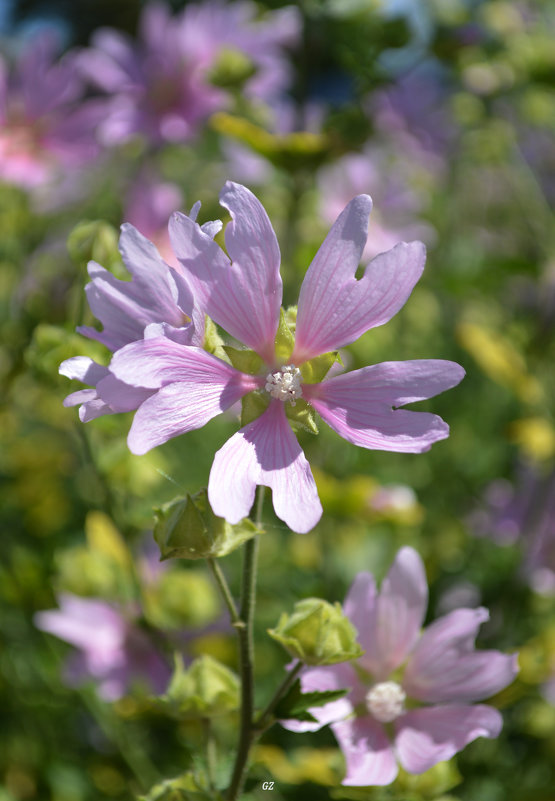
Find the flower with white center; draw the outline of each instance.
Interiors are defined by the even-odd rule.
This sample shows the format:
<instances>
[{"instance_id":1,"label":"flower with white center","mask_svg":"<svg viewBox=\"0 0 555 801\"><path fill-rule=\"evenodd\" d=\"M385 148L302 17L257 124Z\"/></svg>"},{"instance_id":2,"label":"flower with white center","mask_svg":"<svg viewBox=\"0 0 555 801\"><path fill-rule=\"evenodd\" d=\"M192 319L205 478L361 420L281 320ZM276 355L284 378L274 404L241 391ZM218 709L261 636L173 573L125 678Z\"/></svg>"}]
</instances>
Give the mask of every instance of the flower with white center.
<instances>
[{"instance_id":1,"label":"flower with white center","mask_svg":"<svg viewBox=\"0 0 555 801\"><path fill-rule=\"evenodd\" d=\"M200 227L192 218L176 212L169 224L172 244L196 303L216 324L257 353L262 366L256 374L247 374L198 347L189 347L163 336L136 341L116 351L109 368L113 376L127 385L145 388L152 393L137 410L127 442L132 452L140 455L171 438L200 427L253 390L270 402L216 453L209 480L208 493L213 512L233 524L247 516L254 500L256 484L271 487L275 512L293 531L306 532L318 522L322 511L311 469L290 427L287 412L296 403L309 404L340 436L361 447L415 453L428 450L433 443L448 436L448 427L442 419L430 413L408 411L397 407L433 396L456 385L465 375L461 366L440 359L382 363L313 383L300 377L315 358L353 342L368 329L386 323L405 303L424 268L425 250L421 242L402 243L371 261L361 279L354 278L367 236L371 199L364 194L354 198L340 215L311 263L301 287L292 355L275 356L282 297L279 248L273 228L259 200L243 186L228 181L221 194L221 201L233 217L225 232L227 254L212 240L217 227Z\"/></svg>"},{"instance_id":2,"label":"flower with white center","mask_svg":"<svg viewBox=\"0 0 555 801\"><path fill-rule=\"evenodd\" d=\"M398 774L397 760L408 773L422 773L437 763L449 759L477 737L497 738L503 725L498 709L473 702L490 697L511 683L518 671L516 655L507 655L495 650L475 651L474 642L479 627L489 616L487 610L459 608L436 620L421 633L421 627L426 611L428 592L423 563L414 548L406 547L399 551L378 593L371 573L358 573L344 603L344 612L358 631L360 644L366 651L357 661L304 669L300 675L302 693L349 688L348 694L339 700L309 710L318 722L282 721L285 727L296 732L313 731L329 723L345 757L347 770L343 785L361 786L390 784Z\"/></svg>"},{"instance_id":3,"label":"flower with white center","mask_svg":"<svg viewBox=\"0 0 555 801\"><path fill-rule=\"evenodd\" d=\"M281 366L281 369L273 373L269 373L266 378L265 390L269 393L271 397L286 402L290 402L293 407L296 405L296 400L302 397L302 375L300 369L292 365Z\"/></svg>"}]
</instances>

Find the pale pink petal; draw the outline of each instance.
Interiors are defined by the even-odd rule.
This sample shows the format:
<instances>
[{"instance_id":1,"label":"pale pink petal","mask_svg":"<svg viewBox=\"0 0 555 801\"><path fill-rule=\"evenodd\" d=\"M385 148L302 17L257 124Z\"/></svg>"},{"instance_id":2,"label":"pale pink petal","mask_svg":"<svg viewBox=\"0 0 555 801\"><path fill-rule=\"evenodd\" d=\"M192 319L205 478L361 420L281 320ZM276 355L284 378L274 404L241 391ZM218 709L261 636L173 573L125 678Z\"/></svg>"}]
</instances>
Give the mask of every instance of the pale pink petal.
<instances>
[{"instance_id":1,"label":"pale pink petal","mask_svg":"<svg viewBox=\"0 0 555 801\"><path fill-rule=\"evenodd\" d=\"M279 250L274 232L264 209L252 193L241 185L226 183L221 196L222 203L231 211L233 221L227 226L226 241L233 263L228 259L211 237L212 230L206 232L188 216L177 213L170 219L170 235L173 247L193 289L195 298L210 317L234 337L259 353L269 364L274 362L274 339L277 328L282 295L282 284L279 272Z\"/></svg>"},{"instance_id":2,"label":"pale pink petal","mask_svg":"<svg viewBox=\"0 0 555 801\"><path fill-rule=\"evenodd\" d=\"M512 682L518 671L516 655L507 655L497 651L474 651L474 641L480 625L490 617L485 608L471 609L458 609L442 617L427 627L415 648L407 665L402 686L410 696L422 701L433 702L456 702L480 700L495 694Z\"/></svg>"},{"instance_id":3,"label":"pale pink petal","mask_svg":"<svg viewBox=\"0 0 555 801\"><path fill-rule=\"evenodd\" d=\"M366 716L331 724L331 728L345 757L347 772L342 784L348 786L388 785L394 780L398 772L394 751L383 727L369 716Z\"/></svg>"},{"instance_id":4,"label":"pale pink petal","mask_svg":"<svg viewBox=\"0 0 555 801\"><path fill-rule=\"evenodd\" d=\"M193 297L185 279L165 263L152 243L131 225L127 223L122 226L119 247L125 265L133 277L132 281L119 280L98 264L91 262L88 269L92 280L86 287L87 297L92 313L105 326L100 332L90 327L81 327L77 330L84 335L102 342L111 350L116 350L128 343L142 338L144 329L149 323L166 322L175 327L187 327L193 336L194 327L189 324L193 313Z\"/></svg>"},{"instance_id":5,"label":"pale pink petal","mask_svg":"<svg viewBox=\"0 0 555 801\"><path fill-rule=\"evenodd\" d=\"M327 666L308 668L304 669L300 675L301 688L303 693L331 690L346 689L353 691L344 697L321 706L309 708L310 713L316 718L316 722L307 722L295 720L285 720L279 721L286 729L300 733L310 731L315 731L333 722L341 721L354 712L354 705L364 698L365 690L352 667L348 662Z\"/></svg>"},{"instance_id":6,"label":"pale pink petal","mask_svg":"<svg viewBox=\"0 0 555 801\"><path fill-rule=\"evenodd\" d=\"M425 261L425 247L421 242L400 243L390 250L377 256L367 266L363 276L358 280L354 277L366 242L371 200L367 195L360 195L351 201L334 224L307 271L300 293L296 329L296 342L292 361L298 364L319 354L342 347L354 341L369 329L383 324L393 317L405 303L422 273Z\"/></svg>"},{"instance_id":7,"label":"pale pink petal","mask_svg":"<svg viewBox=\"0 0 555 801\"><path fill-rule=\"evenodd\" d=\"M358 642L366 653L358 660L369 669L373 670L375 660L376 614L376 603L377 593L375 581L373 575L367 572L359 572L355 578L350 588L343 604L344 613L354 625L358 633ZM367 654L369 655L368 661L364 660Z\"/></svg>"},{"instance_id":8,"label":"pale pink petal","mask_svg":"<svg viewBox=\"0 0 555 801\"><path fill-rule=\"evenodd\" d=\"M65 592L59 596L60 609L43 611L36 614L34 619L37 627L54 635L80 648L101 653L108 652L121 646L125 636L125 623L121 615L108 604L98 600L81 598Z\"/></svg>"},{"instance_id":9,"label":"pale pink petal","mask_svg":"<svg viewBox=\"0 0 555 801\"><path fill-rule=\"evenodd\" d=\"M382 450L419 453L428 450L433 443L448 436L449 428L439 416L428 413L399 410L397 406L431 397L456 385L464 375L464 371L457 363L441 360L418 360L403 362L388 362L367 367L330 378L319 384L304 384L303 395L329 425L344 438L358 446Z\"/></svg>"},{"instance_id":10,"label":"pale pink petal","mask_svg":"<svg viewBox=\"0 0 555 801\"><path fill-rule=\"evenodd\" d=\"M61 363L59 367L59 373L71 379L78 380L90 386L95 386L99 380L107 375L109 371L107 367L100 365L88 357L82 356L77 356L66 360Z\"/></svg>"},{"instance_id":11,"label":"pale pink petal","mask_svg":"<svg viewBox=\"0 0 555 801\"><path fill-rule=\"evenodd\" d=\"M259 381L254 377L241 373L215 357L198 348L187 348L165 340L143 340L117 352L113 360L113 369L116 376L128 375L131 381L138 368L142 369L139 380L161 388L141 405L135 415L128 437L128 446L133 453L142 454L176 436L201 427L214 417L229 408L248 392L256 388ZM153 356L149 366L148 356L149 352Z\"/></svg>"},{"instance_id":12,"label":"pale pink petal","mask_svg":"<svg viewBox=\"0 0 555 801\"><path fill-rule=\"evenodd\" d=\"M483 705L468 706L462 705L449 705L416 709L406 713L395 721L396 738L395 743L399 759L404 769L411 773L422 773L441 761L446 761L478 737L496 738L502 729L502 716L496 709Z\"/></svg>"},{"instance_id":13,"label":"pale pink petal","mask_svg":"<svg viewBox=\"0 0 555 801\"><path fill-rule=\"evenodd\" d=\"M256 485L269 486L273 492L273 503L275 512L294 532L305 533L315 526L323 513L310 467L288 423L282 403L275 399L260 417L240 430L216 453L210 475L208 489L209 500L215 514L235 524L248 515L253 503Z\"/></svg>"}]
</instances>

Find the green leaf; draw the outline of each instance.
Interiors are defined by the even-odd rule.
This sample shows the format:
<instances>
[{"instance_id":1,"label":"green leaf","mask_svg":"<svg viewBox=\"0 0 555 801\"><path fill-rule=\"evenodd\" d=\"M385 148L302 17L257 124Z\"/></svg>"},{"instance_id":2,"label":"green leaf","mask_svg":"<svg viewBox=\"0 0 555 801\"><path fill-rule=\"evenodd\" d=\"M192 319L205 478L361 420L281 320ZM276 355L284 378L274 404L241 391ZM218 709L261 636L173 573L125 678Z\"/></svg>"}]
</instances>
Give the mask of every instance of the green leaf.
<instances>
[{"instance_id":1,"label":"green leaf","mask_svg":"<svg viewBox=\"0 0 555 801\"><path fill-rule=\"evenodd\" d=\"M300 368L303 379L306 383L318 383L322 381L334 363L338 362L342 364L338 351L334 351L320 355L304 363Z\"/></svg>"},{"instance_id":2,"label":"green leaf","mask_svg":"<svg viewBox=\"0 0 555 801\"><path fill-rule=\"evenodd\" d=\"M147 795L140 796L138 801L221 801L222 797L220 793L215 793L209 790L207 782L204 777L190 771L181 776L173 779L168 779L163 781L151 788Z\"/></svg>"},{"instance_id":3,"label":"green leaf","mask_svg":"<svg viewBox=\"0 0 555 801\"><path fill-rule=\"evenodd\" d=\"M238 349L231 346L224 346L223 349L227 355L233 367L242 372L250 374L259 374L263 365L263 360L255 351L247 349Z\"/></svg>"},{"instance_id":4,"label":"green leaf","mask_svg":"<svg viewBox=\"0 0 555 801\"><path fill-rule=\"evenodd\" d=\"M294 430L300 429L313 434L318 434L319 430L316 421L314 412L307 402L302 399L298 399L294 406L290 403L285 403L285 412L287 417L291 423Z\"/></svg>"},{"instance_id":5,"label":"green leaf","mask_svg":"<svg viewBox=\"0 0 555 801\"><path fill-rule=\"evenodd\" d=\"M308 710L312 707L322 706L328 703L339 699L345 696L349 692L348 688L337 690L333 690L317 692L302 693L300 680L297 679L288 692L281 700L277 706L274 714L277 719L297 719L297 720L314 722L316 719Z\"/></svg>"},{"instance_id":6,"label":"green leaf","mask_svg":"<svg viewBox=\"0 0 555 801\"><path fill-rule=\"evenodd\" d=\"M280 318L275 340L276 363L279 365L284 365L288 364L291 355L294 347L295 337L287 320L285 311L281 307L280 312Z\"/></svg>"},{"instance_id":7,"label":"green leaf","mask_svg":"<svg viewBox=\"0 0 555 801\"><path fill-rule=\"evenodd\" d=\"M241 428L258 418L268 407L270 400L269 394L257 390L249 393L242 398Z\"/></svg>"}]
</instances>

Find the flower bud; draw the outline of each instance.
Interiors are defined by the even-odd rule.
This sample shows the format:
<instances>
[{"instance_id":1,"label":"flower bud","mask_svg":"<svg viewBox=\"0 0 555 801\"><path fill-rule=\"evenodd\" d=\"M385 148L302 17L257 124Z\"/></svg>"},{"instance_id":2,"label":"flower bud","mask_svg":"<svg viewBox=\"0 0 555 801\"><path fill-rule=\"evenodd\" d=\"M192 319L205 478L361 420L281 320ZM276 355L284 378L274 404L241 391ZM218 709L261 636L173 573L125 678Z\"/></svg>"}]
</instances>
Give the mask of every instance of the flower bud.
<instances>
[{"instance_id":1,"label":"flower bud","mask_svg":"<svg viewBox=\"0 0 555 801\"><path fill-rule=\"evenodd\" d=\"M203 489L193 496L188 495L184 498L177 498L155 510L156 522L154 528L154 537L161 550L161 559L176 558L197 559L224 556L255 535L262 532L247 517L238 524L232 525L213 513L207 498L207 490Z\"/></svg>"},{"instance_id":2,"label":"flower bud","mask_svg":"<svg viewBox=\"0 0 555 801\"><path fill-rule=\"evenodd\" d=\"M204 654L192 662L186 670L181 655L176 655L174 671L165 695L160 698L161 704L175 716L181 718L216 717L233 711L239 707L239 679L233 671L209 655Z\"/></svg>"},{"instance_id":3,"label":"flower bud","mask_svg":"<svg viewBox=\"0 0 555 801\"><path fill-rule=\"evenodd\" d=\"M70 233L67 242L67 248L72 259L78 264L87 264L91 259L110 269L121 262L118 249L118 233L113 226L102 220L80 222Z\"/></svg>"},{"instance_id":4,"label":"flower bud","mask_svg":"<svg viewBox=\"0 0 555 801\"><path fill-rule=\"evenodd\" d=\"M319 598L309 598L296 603L293 614L283 613L276 628L267 632L276 640L294 657L309 665L326 665L345 661L359 657L363 652L356 641L357 631L344 614L340 603L331 604Z\"/></svg>"}]
</instances>

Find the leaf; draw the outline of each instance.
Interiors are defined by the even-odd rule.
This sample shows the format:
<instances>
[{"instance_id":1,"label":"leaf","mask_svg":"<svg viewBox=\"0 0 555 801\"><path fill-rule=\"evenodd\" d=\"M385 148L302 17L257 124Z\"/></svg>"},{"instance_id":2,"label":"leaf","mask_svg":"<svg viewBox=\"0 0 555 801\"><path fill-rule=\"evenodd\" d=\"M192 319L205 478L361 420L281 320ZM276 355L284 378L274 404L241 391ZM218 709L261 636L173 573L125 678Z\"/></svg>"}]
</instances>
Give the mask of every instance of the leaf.
<instances>
[{"instance_id":1,"label":"leaf","mask_svg":"<svg viewBox=\"0 0 555 801\"><path fill-rule=\"evenodd\" d=\"M280 701L275 710L274 714L277 719L294 719L304 721L315 722L316 718L307 710L312 707L318 707L339 699L343 697L349 692L348 688L338 690L318 691L306 693L302 693L300 680L298 678L288 692Z\"/></svg>"}]
</instances>

